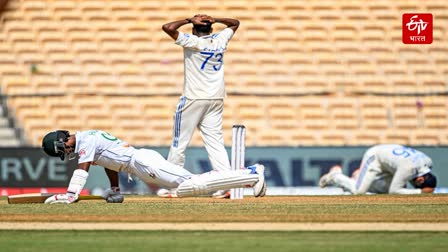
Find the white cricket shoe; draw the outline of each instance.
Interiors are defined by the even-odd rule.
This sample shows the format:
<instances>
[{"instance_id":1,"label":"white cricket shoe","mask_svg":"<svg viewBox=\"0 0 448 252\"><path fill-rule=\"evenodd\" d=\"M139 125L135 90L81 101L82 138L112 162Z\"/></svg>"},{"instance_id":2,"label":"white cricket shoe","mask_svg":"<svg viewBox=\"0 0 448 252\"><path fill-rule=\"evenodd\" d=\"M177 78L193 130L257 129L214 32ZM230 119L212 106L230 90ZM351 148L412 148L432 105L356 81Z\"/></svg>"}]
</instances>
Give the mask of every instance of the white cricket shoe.
<instances>
[{"instance_id":1,"label":"white cricket shoe","mask_svg":"<svg viewBox=\"0 0 448 252\"><path fill-rule=\"evenodd\" d=\"M324 174L320 179L319 182L319 186L322 188L326 187L332 184L333 182L333 175L338 173L340 174L342 173L342 169L339 165L335 165L330 169L328 173Z\"/></svg>"},{"instance_id":2,"label":"white cricket shoe","mask_svg":"<svg viewBox=\"0 0 448 252\"><path fill-rule=\"evenodd\" d=\"M212 194L213 199L214 198L221 199L226 199L230 198L230 191L226 190L219 190Z\"/></svg>"},{"instance_id":3,"label":"white cricket shoe","mask_svg":"<svg viewBox=\"0 0 448 252\"><path fill-rule=\"evenodd\" d=\"M157 193L158 196L164 198L175 198L179 197L177 195L176 189L177 190L176 188L172 189L168 189L162 188L158 190Z\"/></svg>"},{"instance_id":4,"label":"white cricket shoe","mask_svg":"<svg viewBox=\"0 0 448 252\"><path fill-rule=\"evenodd\" d=\"M253 186L254 194L255 197L261 197L265 196L267 188L267 187L264 174L265 169L264 165L259 164L255 164L246 168L251 169L255 168L255 172L259 175L259 179L257 183Z\"/></svg>"}]
</instances>

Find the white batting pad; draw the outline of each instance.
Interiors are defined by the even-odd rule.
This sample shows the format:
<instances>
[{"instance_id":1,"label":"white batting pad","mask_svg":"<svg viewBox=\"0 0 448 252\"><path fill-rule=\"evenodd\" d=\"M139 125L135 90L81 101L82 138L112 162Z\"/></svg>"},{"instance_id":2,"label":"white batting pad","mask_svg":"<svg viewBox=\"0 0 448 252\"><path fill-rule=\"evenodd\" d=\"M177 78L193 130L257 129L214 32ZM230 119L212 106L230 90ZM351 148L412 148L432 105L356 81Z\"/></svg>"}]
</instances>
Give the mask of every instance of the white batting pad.
<instances>
[{"instance_id":1,"label":"white batting pad","mask_svg":"<svg viewBox=\"0 0 448 252\"><path fill-rule=\"evenodd\" d=\"M76 199L83 188L85 184L88 177L88 172L84 170L80 169L76 169L74 172L69 184L67 191L67 193L71 193L75 195Z\"/></svg>"},{"instance_id":2,"label":"white batting pad","mask_svg":"<svg viewBox=\"0 0 448 252\"><path fill-rule=\"evenodd\" d=\"M192 177L192 178L181 183L177 189L177 193L178 197L187 197L192 196L205 195L218 190L229 190L233 188L238 188L251 187L257 182L259 178L258 174L248 174L249 171L243 169L236 171L213 171Z\"/></svg>"}]
</instances>

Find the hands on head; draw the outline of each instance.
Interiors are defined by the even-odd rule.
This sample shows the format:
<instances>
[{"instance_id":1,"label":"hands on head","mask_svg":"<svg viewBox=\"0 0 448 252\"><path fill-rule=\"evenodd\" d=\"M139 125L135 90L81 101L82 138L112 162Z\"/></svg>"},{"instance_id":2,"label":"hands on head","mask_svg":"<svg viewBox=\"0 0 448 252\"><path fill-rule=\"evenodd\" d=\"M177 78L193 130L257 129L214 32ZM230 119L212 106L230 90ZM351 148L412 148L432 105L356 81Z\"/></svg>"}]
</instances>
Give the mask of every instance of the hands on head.
<instances>
[{"instance_id":1,"label":"hands on head","mask_svg":"<svg viewBox=\"0 0 448 252\"><path fill-rule=\"evenodd\" d=\"M206 23L202 21L208 21L212 24L215 23L215 19L212 17L208 15L204 14L198 14L189 20L195 25L206 25Z\"/></svg>"}]
</instances>

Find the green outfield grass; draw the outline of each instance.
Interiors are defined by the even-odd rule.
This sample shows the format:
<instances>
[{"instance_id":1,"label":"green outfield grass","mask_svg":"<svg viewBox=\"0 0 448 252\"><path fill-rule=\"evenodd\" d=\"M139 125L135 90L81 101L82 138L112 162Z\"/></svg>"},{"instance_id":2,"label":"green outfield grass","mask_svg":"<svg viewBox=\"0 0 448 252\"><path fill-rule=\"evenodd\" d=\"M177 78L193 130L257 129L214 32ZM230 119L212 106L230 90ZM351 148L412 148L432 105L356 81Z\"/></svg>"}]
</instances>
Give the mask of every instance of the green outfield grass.
<instances>
[{"instance_id":1,"label":"green outfield grass","mask_svg":"<svg viewBox=\"0 0 448 252\"><path fill-rule=\"evenodd\" d=\"M427 232L423 233L409 232L287 232L234 232L228 231L224 232L160 231L0 231L0 248L1 252L14 251L77 251L121 251L183 251L208 252L212 251L239 252L255 251L259 252L300 251L320 251L324 252L333 251L349 252L354 251L361 251L365 252L374 251L403 251L407 252L418 251L445 251L448 246L448 234L444 232Z\"/></svg>"},{"instance_id":2,"label":"green outfield grass","mask_svg":"<svg viewBox=\"0 0 448 252\"><path fill-rule=\"evenodd\" d=\"M73 222L114 223L125 227L127 223L156 223L235 222L244 227L245 222L258 222L267 225L274 222L287 223L299 223L303 222L320 223L330 222L337 223L363 222L374 224L384 222L410 223L416 226L415 230L419 230L419 225L431 224L440 225L448 223L448 195L384 195L340 196L312 196L248 198L236 201L211 199L207 197L178 199L163 199L155 197L127 196L123 204L108 204L103 201L85 201L69 205L22 204L8 205L5 197L0 198L0 225L8 223L37 222L44 226L46 222L60 222L74 224ZM364 231L246 231L129 231L103 230L61 230L16 230L12 228L6 230L0 230L0 251L82 251L133 251L224 251L228 252L243 251L269 252L292 251L341 251L345 252L356 251L394 251L417 252L448 251L448 232L424 231L420 232Z\"/></svg>"},{"instance_id":3,"label":"green outfield grass","mask_svg":"<svg viewBox=\"0 0 448 252\"><path fill-rule=\"evenodd\" d=\"M155 197L127 196L123 204L108 204L103 201L86 201L68 205L22 204L8 205L6 199L0 202L0 221L75 221L88 222L94 220L98 222L225 222L238 222L355 222L448 222L448 195L415 195L411 196L383 195L372 195L368 196L312 196L249 198L235 201L225 200L216 200L209 198L163 199Z\"/></svg>"}]
</instances>

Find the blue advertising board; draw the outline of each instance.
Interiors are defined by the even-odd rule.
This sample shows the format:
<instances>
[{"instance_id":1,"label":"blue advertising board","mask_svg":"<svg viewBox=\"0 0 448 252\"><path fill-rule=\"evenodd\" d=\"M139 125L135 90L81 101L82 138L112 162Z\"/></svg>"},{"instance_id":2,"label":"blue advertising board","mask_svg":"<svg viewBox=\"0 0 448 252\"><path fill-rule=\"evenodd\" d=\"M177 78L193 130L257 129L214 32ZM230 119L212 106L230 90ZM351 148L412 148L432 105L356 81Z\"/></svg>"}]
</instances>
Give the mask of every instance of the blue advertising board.
<instances>
[{"instance_id":1,"label":"blue advertising board","mask_svg":"<svg viewBox=\"0 0 448 252\"><path fill-rule=\"evenodd\" d=\"M350 174L354 170L358 168L363 154L368 147L247 147L245 164L250 165L256 163L261 163L265 165L268 186L289 188L302 187L317 187L320 176L325 173L335 164L341 165L345 174ZM62 187L67 186L73 171L76 167L76 161L67 162L54 158L47 157L39 148L1 148L0 153L0 188L33 187ZM413 147L428 154L433 160L433 172L438 176L438 187L448 187L448 146L439 147L415 146ZM201 173L211 170L210 162L204 148L192 147L187 149L185 168L194 173ZM102 190L109 187L109 182L102 167L92 167L89 172L89 177L85 188ZM126 191L132 193L153 193L156 187L151 188L144 184L136 178L129 180L127 174L120 174L120 186ZM166 157L169 149L165 147L152 148Z\"/></svg>"}]
</instances>

